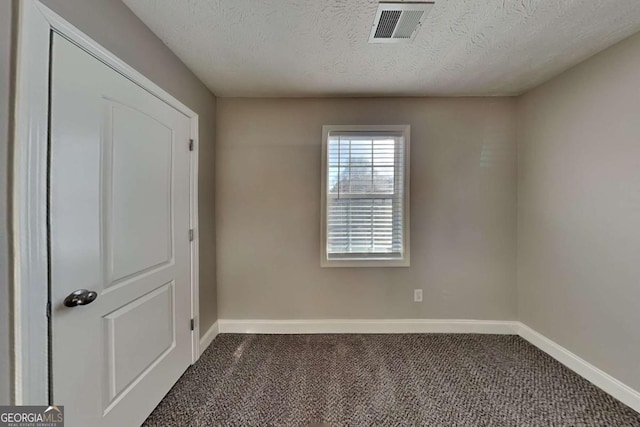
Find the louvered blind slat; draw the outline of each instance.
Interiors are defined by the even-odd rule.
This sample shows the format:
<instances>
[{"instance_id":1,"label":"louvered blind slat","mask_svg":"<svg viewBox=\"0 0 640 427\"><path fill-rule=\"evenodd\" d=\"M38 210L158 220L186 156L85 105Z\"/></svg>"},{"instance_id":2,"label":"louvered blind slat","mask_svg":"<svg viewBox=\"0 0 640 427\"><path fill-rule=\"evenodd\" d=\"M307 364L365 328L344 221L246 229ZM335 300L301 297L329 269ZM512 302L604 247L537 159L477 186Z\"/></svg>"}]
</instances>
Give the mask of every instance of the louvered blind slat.
<instances>
[{"instance_id":1,"label":"louvered blind slat","mask_svg":"<svg viewBox=\"0 0 640 427\"><path fill-rule=\"evenodd\" d=\"M331 132L327 142L327 180L326 209L327 237L326 241L327 259L399 259L403 257L404 186L405 169L404 143L402 133L394 132L382 132L375 134L367 132Z\"/></svg>"}]
</instances>

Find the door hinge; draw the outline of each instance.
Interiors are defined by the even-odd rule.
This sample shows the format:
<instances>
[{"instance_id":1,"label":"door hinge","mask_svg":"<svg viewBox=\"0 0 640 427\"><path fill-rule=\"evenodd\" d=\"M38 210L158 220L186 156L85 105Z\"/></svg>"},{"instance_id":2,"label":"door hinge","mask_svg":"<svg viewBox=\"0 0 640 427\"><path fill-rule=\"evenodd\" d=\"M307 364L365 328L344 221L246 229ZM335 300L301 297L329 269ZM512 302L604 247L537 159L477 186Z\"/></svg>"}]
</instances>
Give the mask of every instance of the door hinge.
<instances>
[{"instance_id":1,"label":"door hinge","mask_svg":"<svg viewBox=\"0 0 640 427\"><path fill-rule=\"evenodd\" d=\"M189 241L193 241L194 239L194 229L190 229L188 233Z\"/></svg>"},{"instance_id":2,"label":"door hinge","mask_svg":"<svg viewBox=\"0 0 640 427\"><path fill-rule=\"evenodd\" d=\"M46 311L46 317L50 319L51 317L51 301L49 301L47 302Z\"/></svg>"},{"instance_id":3,"label":"door hinge","mask_svg":"<svg viewBox=\"0 0 640 427\"><path fill-rule=\"evenodd\" d=\"M191 331L194 331L195 329L195 319L193 318L191 319L190 320L190 325Z\"/></svg>"},{"instance_id":4,"label":"door hinge","mask_svg":"<svg viewBox=\"0 0 640 427\"><path fill-rule=\"evenodd\" d=\"M189 151L194 151L194 141L195 140L191 139L189 141Z\"/></svg>"}]
</instances>

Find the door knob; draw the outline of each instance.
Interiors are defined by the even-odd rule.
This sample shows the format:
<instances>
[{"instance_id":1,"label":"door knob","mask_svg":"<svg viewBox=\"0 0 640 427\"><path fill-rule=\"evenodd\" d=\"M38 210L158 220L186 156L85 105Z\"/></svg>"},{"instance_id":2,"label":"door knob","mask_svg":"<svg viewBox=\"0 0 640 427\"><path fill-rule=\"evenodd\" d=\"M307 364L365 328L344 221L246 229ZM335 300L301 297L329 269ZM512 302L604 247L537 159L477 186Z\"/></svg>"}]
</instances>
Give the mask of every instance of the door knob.
<instances>
[{"instance_id":1,"label":"door knob","mask_svg":"<svg viewBox=\"0 0 640 427\"><path fill-rule=\"evenodd\" d=\"M67 307L72 307L90 304L92 302L96 299L98 295L95 291L91 291L84 289L80 289L73 292L66 297L63 304Z\"/></svg>"}]
</instances>

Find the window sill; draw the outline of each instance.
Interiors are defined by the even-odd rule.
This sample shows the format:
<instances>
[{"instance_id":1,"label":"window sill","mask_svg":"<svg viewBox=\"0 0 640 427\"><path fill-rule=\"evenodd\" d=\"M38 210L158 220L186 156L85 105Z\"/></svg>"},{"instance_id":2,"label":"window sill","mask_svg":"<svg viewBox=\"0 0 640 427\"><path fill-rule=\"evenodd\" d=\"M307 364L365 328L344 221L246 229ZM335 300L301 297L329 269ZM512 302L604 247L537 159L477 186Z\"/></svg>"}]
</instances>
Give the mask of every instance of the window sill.
<instances>
[{"instance_id":1,"label":"window sill","mask_svg":"<svg viewBox=\"0 0 640 427\"><path fill-rule=\"evenodd\" d=\"M324 268L344 267L369 268L392 267L410 267L410 261L408 257L401 259L338 259L328 260L324 258L321 259L321 267Z\"/></svg>"}]
</instances>

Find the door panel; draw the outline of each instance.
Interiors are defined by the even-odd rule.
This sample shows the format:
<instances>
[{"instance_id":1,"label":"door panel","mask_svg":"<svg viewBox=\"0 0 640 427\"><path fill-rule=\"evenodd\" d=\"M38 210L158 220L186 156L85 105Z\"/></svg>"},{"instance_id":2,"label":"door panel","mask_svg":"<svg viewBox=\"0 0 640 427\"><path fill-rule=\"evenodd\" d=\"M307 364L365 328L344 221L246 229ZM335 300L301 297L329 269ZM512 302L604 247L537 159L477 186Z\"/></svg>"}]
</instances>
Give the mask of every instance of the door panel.
<instances>
[{"instance_id":1,"label":"door panel","mask_svg":"<svg viewBox=\"0 0 640 427\"><path fill-rule=\"evenodd\" d=\"M107 135L107 156L111 156L111 166L106 171L105 180L112 184L108 205L113 209L110 213L111 227L108 234L111 239L112 275L111 283L171 261L172 255L172 208L171 204L172 162L172 132L170 128L137 110L110 102L110 135Z\"/></svg>"},{"instance_id":2,"label":"door panel","mask_svg":"<svg viewBox=\"0 0 640 427\"><path fill-rule=\"evenodd\" d=\"M156 363L160 361L175 345L175 322L173 310L173 301L174 283L170 282L105 316L106 336L107 371L105 410L125 389L142 376Z\"/></svg>"},{"instance_id":3,"label":"door panel","mask_svg":"<svg viewBox=\"0 0 640 427\"><path fill-rule=\"evenodd\" d=\"M65 405L66 426L125 426L140 425L191 362L191 303L189 221L189 119L185 116L62 37L54 35L52 54L51 114L50 212L53 393L56 404ZM69 308L63 304L65 296L81 288L97 291L99 297L91 304Z\"/></svg>"}]
</instances>

